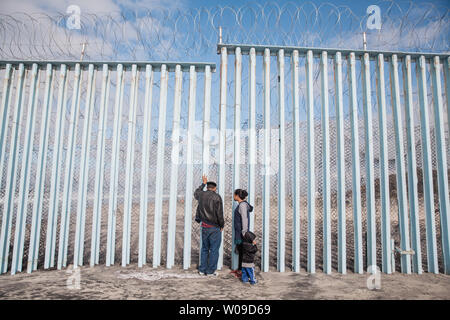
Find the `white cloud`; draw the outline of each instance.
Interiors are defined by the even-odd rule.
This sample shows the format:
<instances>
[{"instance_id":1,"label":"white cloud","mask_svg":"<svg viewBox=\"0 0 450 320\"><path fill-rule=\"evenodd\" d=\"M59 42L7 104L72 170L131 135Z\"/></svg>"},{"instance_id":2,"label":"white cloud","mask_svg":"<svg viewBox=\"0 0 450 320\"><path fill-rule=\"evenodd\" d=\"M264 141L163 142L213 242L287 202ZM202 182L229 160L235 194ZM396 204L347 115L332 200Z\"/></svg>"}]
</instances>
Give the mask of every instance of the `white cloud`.
<instances>
[{"instance_id":1,"label":"white cloud","mask_svg":"<svg viewBox=\"0 0 450 320\"><path fill-rule=\"evenodd\" d=\"M73 5L78 5L83 13L96 13L117 12L121 11L121 8L133 10L142 10L156 8L185 8L185 1L181 0L98 0L41 0L37 1L33 0L3 0L0 9L0 13L5 14L10 14L16 12L21 12L29 14L36 13L45 13L51 15L57 13L65 13L68 6Z\"/></svg>"},{"instance_id":2,"label":"white cloud","mask_svg":"<svg viewBox=\"0 0 450 320\"><path fill-rule=\"evenodd\" d=\"M165 14L148 16L146 13L153 8L170 8L170 13L175 8L181 8L185 5L183 1L152 0L148 1L135 0L42 0L38 1L22 0L2 0L0 14L12 14L13 18L3 17L4 27L0 32L1 41L7 48L1 55L7 54L9 58L37 59L54 58L69 58L78 57L84 42L88 42L86 56L95 59L121 56L120 51L125 53L124 59L147 59L149 53L161 55L161 45L174 34L170 19L165 18ZM69 5L78 5L81 10L81 30L68 30L60 19L66 14L66 10ZM136 16L135 20L122 17L123 12L129 10L139 13L143 12L143 17ZM138 42L143 40L147 46L151 45L154 49L150 51ZM98 14L99 21L93 13Z\"/></svg>"},{"instance_id":3,"label":"white cloud","mask_svg":"<svg viewBox=\"0 0 450 320\"><path fill-rule=\"evenodd\" d=\"M405 50L409 51L437 50L443 50L445 45L444 41L445 35L441 32L446 29L437 21L429 21L420 26L414 25L406 27L403 25L397 25L385 23L380 31L372 31L367 33L367 48L370 50ZM328 43L328 47L337 48L362 49L363 45L363 39L362 32L354 32L350 37L334 38Z\"/></svg>"},{"instance_id":4,"label":"white cloud","mask_svg":"<svg viewBox=\"0 0 450 320\"><path fill-rule=\"evenodd\" d=\"M2 5L0 9L0 13L8 14L16 12L21 12L30 14L37 13L45 13L51 15L57 13L65 13L68 6L73 5L78 5L83 12L96 12L119 11L120 9L118 5L112 0L94 0L96 1L88 0L41 0L37 1L29 0L2 0Z\"/></svg>"}]
</instances>

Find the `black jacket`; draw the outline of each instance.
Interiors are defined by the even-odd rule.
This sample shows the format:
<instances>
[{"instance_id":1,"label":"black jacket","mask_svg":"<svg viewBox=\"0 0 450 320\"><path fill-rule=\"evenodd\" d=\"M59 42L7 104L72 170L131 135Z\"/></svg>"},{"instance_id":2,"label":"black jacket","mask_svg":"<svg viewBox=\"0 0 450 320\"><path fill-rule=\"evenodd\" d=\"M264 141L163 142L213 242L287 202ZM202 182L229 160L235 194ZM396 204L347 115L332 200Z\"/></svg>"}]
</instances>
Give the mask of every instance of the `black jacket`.
<instances>
[{"instance_id":1,"label":"black jacket","mask_svg":"<svg viewBox=\"0 0 450 320\"><path fill-rule=\"evenodd\" d=\"M255 234L249 231L247 232L246 232L243 238L242 249L243 247L243 253L242 262L245 263L254 263L254 260L256 252L258 251L257 246L252 242L255 240L256 236Z\"/></svg>"},{"instance_id":2,"label":"black jacket","mask_svg":"<svg viewBox=\"0 0 450 320\"><path fill-rule=\"evenodd\" d=\"M196 213L195 221L199 223L204 222L207 224L222 228L224 227L223 204L222 200L219 194L213 191L209 190L203 191L205 184L203 184L195 190L194 194L194 198L198 201L198 205Z\"/></svg>"}]
</instances>

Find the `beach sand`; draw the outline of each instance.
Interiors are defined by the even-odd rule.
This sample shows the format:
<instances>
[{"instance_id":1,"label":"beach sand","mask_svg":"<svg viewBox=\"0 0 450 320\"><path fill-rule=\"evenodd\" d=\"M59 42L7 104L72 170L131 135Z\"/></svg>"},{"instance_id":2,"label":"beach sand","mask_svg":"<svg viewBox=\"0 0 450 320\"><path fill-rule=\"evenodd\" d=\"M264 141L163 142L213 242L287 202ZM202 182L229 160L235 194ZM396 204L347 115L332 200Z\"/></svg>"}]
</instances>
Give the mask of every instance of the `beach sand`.
<instances>
[{"instance_id":1,"label":"beach sand","mask_svg":"<svg viewBox=\"0 0 450 320\"><path fill-rule=\"evenodd\" d=\"M257 268L256 276L258 281L258 285L245 284L230 274L230 269L226 267L220 271L217 278L198 275L195 269L183 270L177 267L169 270L162 267L154 269L147 265L142 268L132 265L125 268L116 265L111 267L99 266L93 267L80 267L79 272L80 277L79 289L70 289L67 285L68 281L72 286L76 283L71 281L75 271L67 270L39 270L30 274L22 273L12 276L8 274L0 276L0 299L134 299L186 299L190 300L255 299L369 299L450 299L450 276L439 274L408 275L397 273L391 275L381 274L381 288L377 290L368 290L367 285L368 274L355 274L351 272L346 275L335 273L328 275L322 273L308 274L302 269L300 273L286 272L282 273L274 271L263 273Z\"/></svg>"}]
</instances>

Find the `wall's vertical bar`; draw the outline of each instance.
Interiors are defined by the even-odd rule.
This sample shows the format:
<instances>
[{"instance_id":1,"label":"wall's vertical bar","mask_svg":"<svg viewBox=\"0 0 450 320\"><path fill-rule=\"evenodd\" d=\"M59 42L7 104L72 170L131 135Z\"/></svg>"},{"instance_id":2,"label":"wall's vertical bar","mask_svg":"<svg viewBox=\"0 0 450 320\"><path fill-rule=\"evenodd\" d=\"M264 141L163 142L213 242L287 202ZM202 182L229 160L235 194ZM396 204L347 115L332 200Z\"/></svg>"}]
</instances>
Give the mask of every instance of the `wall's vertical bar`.
<instances>
[{"instance_id":1,"label":"wall's vertical bar","mask_svg":"<svg viewBox=\"0 0 450 320\"><path fill-rule=\"evenodd\" d=\"M121 123L123 100L124 74L123 64L118 64L117 68L116 93L115 98L114 114L112 138L112 147L110 184L109 195L108 218L107 248L106 253L106 266L114 265L115 247L115 231L116 221L117 199L118 178L119 164L120 139L121 127Z\"/></svg>"},{"instance_id":2,"label":"wall's vertical bar","mask_svg":"<svg viewBox=\"0 0 450 320\"><path fill-rule=\"evenodd\" d=\"M57 112L55 122L56 126L55 133L55 138L53 147L52 168L50 193L47 222L45 258L44 263L44 269L54 266L54 262L56 243L57 214L58 212L59 196L58 198L60 180L62 172L62 161L63 143L64 129L67 95L68 80L67 73L67 68L65 64L62 64L60 68L59 85L58 93Z\"/></svg>"},{"instance_id":3,"label":"wall's vertical bar","mask_svg":"<svg viewBox=\"0 0 450 320\"><path fill-rule=\"evenodd\" d=\"M355 55L352 51L349 55L348 60L349 98L349 102L351 127L352 145L352 184L353 214L354 236L354 273L363 273L362 235L361 216L361 203L360 172L359 138L359 134L358 130L359 126L357 99L356 69L355 62Z\"/></svg>"},{"instance_id":4,"label":"wall's vertical bar","mask_svg":"<svg viewBox=\"0 0 450 320\"><path fill-rule=\"evenodd\" d=\"M448 180L447 154L446 150L444 120L444 115L441 84L441 66L438 55L432 59L431 68L434 106L435 126L437 167L438 171L437 175L438 177L439 200L441 227L442 249L444 260L444 274L450 274L450 233L449 218L450 212Z\"/></svg>"},{"instance_id":5,"label":"wall's vertical bar","mask_svg":"<svg viewBox=\"0 0 450 320\"><path fill-rule=\"evenodd\" d=\"M256 52L254 48L251 48L249 52L249 93L248 97L249 99L249 118L248 125L249 129L248 138L248 159L249 163L248 170L248 202L252 205L254 205L256 200L256 190L255 177L256 179L255 171L257 162L256 157ZM253 232L254 230L254 212L250 212L249 230Z\"/></svg>"},{"instance_id":6,"label":"wall's vertical bar","mask_svg":"<svg viewBox=\"0 0 450 320\"><path fill-rule=\"evenodd\" d=\"M292 253L292 268L294 272L300 272L300 194L300 176L301 172L300 165L300 117L299 94L299 54L297 50L294 50L292 54L291 68L292 80L292 90L293 112L293 122L294 128L293 133L294 135L293 140L293 144L294 153L293 157L294 165L293 190L293 220Z\"/></svg>"},{"instance_id":7,"label":"wall's vertical bar","mask_svg":"<svg viewBox=\"0 0 450 320\"><path fill-rule=\"evenodd\" d=\"M266 48L264 51L263 63L264 75L264 111L263 115L264 121L264 159L263 203L262 246L261 255L262 253L261 261L262 265L261 268L263 272L269 272L269 254L270 222L270 186L271 164L271 146L270 142L271 136L270 109L270 50Z\"/></svg>"},{"instance_id":8,"label":"wall's vertical bar","mask_svg":"<svg viewBox=\"0 0 450 320\"><path fill-rule=\"evenodd\" d=\"M234 159L233 164L233 192L240 187L240 145L241 147L240 138L240 130L241 108L241 100L242 98L241 93L242 89L241 85L242 71L242 59L241 50L238 46L235 51L235 92L234 115L234 150L233 155ZM234 227L232 229L231 270L237 270L238 266L238 255L235 249L236 245L235 242L236 236ZM232 221L231 225L234 226L235 216L234 217L234 212L238 204L232 198Z\"/></svg>"},{"instance_id":9,"label":"wall's vertical bar","mask_svg":"<svg viewBox=\"0 0 450 320\"><path fill-rule=\"evenodd\" d=\"M404 59L403 64L403 80L405 104L406 109L405 111L407 135L408 181L409 204L411 231L411 240L412 248L415 253L413 256L413 271L419 274L422 274L422 265L420 233L419 208L418 202L417 175L415 139L414 107L412 87L412 81L411 58L408 54Z\"/></svg>"},{"instance_id":10,"label":"wall's vertical bar","mask_svg":"<svg viewBox=\"0 0 450 320\"><path fill-rule=\"evenodd\" d=\"M398 71L398 66L397 55L393 54L391 58L390 69L390 78L392 94L391 93L394 121L396 144L397 189L398 207L399 220L401 239L401 250L410 251L410 245L408 219L408 209L406 189L406 183L404 157L403 146L404 146L403 133L403 124L401 110L400 95ZM406 254L401 254L401 268L403 273L411 273L411 261L410 256Z\"/></svg>"},{"instance_id":11,"label":"wall's vertical bar","mask_svg":"<svg viewBox=\"0 0 450 320\"><path fill-rule=\"evenodd\" d=\"M99 255L100 236L102 207L103 201L103 188L105 153L105 145L107 121L108 110L109 90L110 84L109 80L110 72L107 64L103 64L101 97L99 109L99 118L97 134L95 174L94 197L94 202L92 224L91 245L90 266L98 265Z\"/></svg>"},{"instance_id":12,"label":"wall's vertical bar","mask_svg":"<svg viewBox=\"0 0 450 320\"><path fill-rule=\"evenodd\" d=\"M186 177L185 200L184 229L183 267L183 269L189 269L191 262L191 241L192 219L192 208L193 186L193 138L195 122L196 85L197 77L195 66L190 66L189 81L188 113L188 123L186 155Z\"/></svg>"},{"instance_id":13,"label":"wall's vertical bar","mask_svg":"<svg viewBox=\"0 0 450 320\"><path fill-rule=\"evenodd\" d=\"M1 116L0 121L0 185L3 180L4 165L6 152L7 132L10 115L10 107L12 91L12 85L11 87L13 72L13 68L11 64L6 64L6 68L3 83L2 100L0 110ZM4 242L3 237L7 235L3 232L3 227L7 227L6 226L3 219L8 219L5 214L5 203L3 206L2 227L2 231L1 235L0 242ZM0 255L0 273L3 273L3 249L5 248L0 246L1 250Z\"/></svg>"},{"instance_id":14,"label":"wall's vertical bar","mask_svg":"<svg viewBox=\"0 0 450 320\"><path fill-rule=\"evenodd\" d=\"M315 170L316 170L315 166L314 135L315 128L314 123L314 106L313 83L313 77L314 67L313 54L311 50L307 51L305 68L306 70L306 96L307 126L308 162L307 166L308 176L307 208L308 214L308 226L307 267L307 271L311 273L315 273Z\"/></svg>"},{"instance_id":15,"label":"wall's vertical bar","mask_svg":"<svg viewBox=\"0 0 450 320\"><path fill-rule=\"evenodd\" d=\"M14 205L14 196L16 187L17 161L19 150L19 137L21 122L21 118L24 101L23 96L25 77L25 69L23 64L20 64L19 67L17 79L16 94L15 107L13 117L13 122L11 130L10 146L9 151L9 156L6 173L7 171L5 194L5 202L3 206L2 224L0 236L0 273L4 273L7 271L12 220L12 216Z\"/></svg>"},{"instance_id":16,"label":"wall's vertical bar","mask_svg":"<svg viewBox=\"0 0 450 320\"><path fill-rule=\"evenodd\" d=\"M16 271L22 271L22 262L24 247L25 227L28 208L28 192L30 180L30 175L32 156L32 152L34 133L35 117L36 119L37 100L39 96L39 70L37 64L33 64L31 72L30 86L27 121L25 130L24 145L21 167L21 176L19 189L18 208L17 206L16 216L15 233L12 264L11 270L11 274L15 274Z\"/></svg>"},{"instance_id":17,"label":"wall's vertical bar","mask_svg":"<svg viewBox=\"0 0 450 320\"><path fill-rule=\"evenodd\" d=\"M57 269L60 269L66 266L70 221L73 179L74 169L75 163L73 158L75 153L78 122L79 115L80 97L81 91L80 86L82 75L80 64L77 63L75 67L74 85L71 110L71 114L67 148L66 163L64 175L64 180L63 199L61 213L60 236L59 240Z\"/></svg>"},{"instance_id":18,"label":"wall's vertical bar","mask_svg":"<svg viewBox=\"0 0 450 320\"><path fill-rule=\"evenodd\" d=\"M53 69L51 64L47 64L46 75L46 81L42 111L42 116L39 140L37 166L35 185L34 187L35 193L35 197L33 203L33 208L31 222L31 230L29 244L27 272L30 273L37 268L38 255L39 251L39 244L44 191L45 175L47 163L47 152L49 137L49 133L53 92Z\"/></svg>"},{"instance_id":19,"label":"wall's vertical bar","mask_svg":"<svg viewBox=\"0 0 450 320\"><path fill-rule=\"evenodd\" d=\"M211 141L210 132L211 106L211 70L210 66L205 66L204 90L204 94L203 99L204 103L203 124L203 129L202 136L203 142L202 159L202 172L207 175L209 174L210 154L210 139ZM217 267L218 271L222 268L223 264L223 231L221 234L221 244L219 250L219 255ZM200 239L201 241L201 234ZM200 254L199 257L200 260Z\"/></svg>"},{"instance_id":20,"label":"wall's vertical bar","mask_svg":"<svg viewBox=\"0 0 450 320\"><path fill-rule=\"evenodd\" d=\"M11 88L13 68L11 64L6 64L4 77L3 84L2 99L0 109L0 121L1 125L0 130L0 184L3 179L3 169L6 151L7 131L10 114L10 107L12 87Z\"/></svg>"},{"instance_id":21,"label":"wall's vertical bar","mask_svg":"<svg viewBox=\"0 0 450 320\"><path fill-rule=\"evenodd\" d=\"M205 76L203 104L204 105L203 116L203 125L202 138L203 142L202 149L202 170L203 174L207 175L209 174L210 156L210 130L211 108L211 73L210 66L205 66Z\"/></svg>"},{"instance_id":22,"label":"wall's vertical bar","mask_svg":"<svg viewBox=\"0 0 450 320\"><path fill-rule=\"evenodd\" d=\"M285 195L286 187L285 180L286 176L285 167L285 78L285 65L284 50L280 49L278 52L278 65L277 63L278 71L278 100L279 122L279 152L278 189L278 226L277 267L278 271L283 272L285 271L285 220L286 204Z\"/></svg>"},{"instance_id":23,"label":"wall's vertical bar","mask_svg":"<svg viewBox=\"0 0 450 320\"><path fill-rule=\"evenodd\" d=\"M220 89L219 122L219 167L218 188L218 192L224 202L225 197L225 193L226 179L225 175L226 171L225 157L226 153L226 112L227 80L227 49L223 47L221 48L220 83ZM219 261L223 255L223 240L219 252ZM201 242L200 240L199 253L199 258L200 260Z\"/></svg>"},{"instance_id":24,"label":"wall's vertical bar","mask_svg":"<svg viewBox=\"0 0 450 320\"><path fill-rule=\"evenodd\" d=\"M162 210L164 175L164 161L165 139L166 115L167 94L168 78L168 71L166 65L162 65L161 70L160 91L158 129L157 161L155 204L154 227L154 237L153 260L153 267L156 267L160 265L161 255L161 232Z\"/></svg>"},{"instance_id":25,"label":"wall's vertical bar","mask_svg":"<svg viewBox=\"0 0 450 320\"><path fill-rule=\"evenodd\" d=\"M448 58L444 60L444 74L446 85L447 108L448 125L449 131L448 129L449 138L450 140L450 57L448 57Z\"/></svg>"},{"instance_id":26,"label":"wall's vertical bar","mask_svg":"<svg viewBox=\"0 0 450 320\"><path fill-rule=\"evenodd\" d=\"M73 261L74 268L83 265L84 241L84 232L86 211L87 197L88 174L89 166L88 166L90 146L93 111L93 107L95 91L95 72L94 65L90 64L88 68L88 85L86 93L85 108L85 116L82 137L81 155L80 164L80 175L78 183L78 190L77 209L74 254L74 263Z\"/></svg>"},{"instance_id":27,"label":"wall's vertical bar","mask_svg":"<svg viewBox=\"0 0 450 320\"><path fill-rule=\"evenodd\" d=\"M385 81L384 72L384 58L383 54L378 54L377 59L377 71L376 71L378 110L380 146L380 185L381 207L381 233L382 255L382 272L389 274L392 272L391 267L391 247L390 214L390 200L389 177L388 139L387 125L386 106Z\"/></svg>"},{"instance_id":28,"label":"wall's vertical bar","mask_svg":"<svg viewBox=\"0 0 450 320\"><path fill-rule=\"evenodd\" d=\"M416 69L418 89L418 98L420 109L421 132L422 148L423 176L424 203L425 207L426 234L427 250L427 271L431 273L439 273L437 255L436 233L435 226L435 215L433 183L432 165L431 140L430 135L428 98L426 78L426 61L424 56L421 56L416 63Z\"/></svg>"},{"instance_id":29,"label":"wall's vertical bar","mask_svg":"<svg viewBox=\"0 0 450 320\"><path fill-rule=\"evenodd\" d=\"M146 262L147 225L148 203L148 187L149 165L151 146L151 132L150 130L151 118L153 79L152 65L146 64L145 80L146 78L145 87L144 114L143 119L143 142L142 140L143 148L141 158L141 167L143 171L141 176L140 197L139 229L138 265L138 267L142 267Z\"/></svg>"},{"instance_id":30,"label":"wall's vertical bar","mask_svg":"<svg viewBox=\"0 0 450 320\"><path fill-rule=\"evenodd\" d=\"M32 157L33 137L36 114L36 106L39 93L39 70L37 64L32 64L29 91L28 112L26 125L24 135L24 143L22 156L21 169L20 171L21 175L19 190L18 203L16 213L15 230L13 254L11 269L11 274L15 274L18 271L22 271L22 261L24 246L25 226L28 208L28 192L30 181L30 174Z\"/></svg>"},{"instance_id":31,"label":"wall's vertical bar","mask_svg":"<svg viewBox=\"0 0 450 320\"><path fill-rule=\"evenodd\" d=\"M126 266L129 262L129 257L128 253L130 244L129 239L130 231L130 223L132 207L133 187L133 172L134 160L135 138L136 108L136 92L138 85L138 70L137 65L133 64L131 72L131 80L130 93L129 110L127 132L127 149L125 171L124 207L122 231L123 235L122 240L122 266Z\"/></svg>"},{"instance_id":32,"label":"wall's vertical bar","mask_svg":"<svg viewBox=\"0 0 450 320\"><path fill-rule=\"evenodd\" d=\"M174 265L175 247L176 217L177 198L178 178L179 157L180 141L180 122L181 102L182 80L182 75L181 66L177 64L175 71L174 105L173 112L172 139L171 171L170 184L168 221L167 258L166 267L170 268Z\"/></svg>"},{"instance_id":33,"label":"wall's vertical bar","mask_svg":"<svg viewBox=\"0 0 450 320\"><path fill-rule=\"evenodd\" d=\"M346 205L345 192L346 194L345 181L345 147L344 143L345 139L344 132L344 115L343 92L342 61L342 57L340 51L335 54L334 76L335 84L335 98L336 116L337 138L337 199L338 221L338 272L346 275L346 214L345 209Z\"/></svg>"},{"instance_id":34,"label":"wall's vertical bar","mask_svg":"<svg viewBox=\"0 0 450 320\"><path fill-rule=\"evenodd\" d=\"M375 217L376 213L375 206L375 195L374 174L373 139L373 134L372 125L373 121L372 110L370 73L370 58L368 53L365 53L362 59L361 67L362 65L363 97L363 104L365 128L365 151L366 173L366 198L367 220L367 268L376 264L376 222ZM372 268L372 272L376 272L376 268Z\"/></svg>"},{"instance_id":35,"label":"wall's vertical bar","mask_svg":"<svg viewBox=\"0 0 450 320\"><path fill-rule=\"evenodd\" d=\"M127 185L131 188L126 191L130 193L129 197L130 201L128 203L127 233L127 240L126 263L129 264L130 262L130 256L131 248L130 250L131 236L131 217L133 201L133 184L134 186L133 180L134 174L133 174L135 150L136 129L137 117L137 110L139 87L139 72L140 68L138 66L136 77L136 84L134 87L133 110L134 114L133 120L131 123L132 128L131 137L131 148L130 155L131 169L130 167L131 176L130 183Z\"/></svg>"},{"instance_id":36,"label":"wall's vertical bar","mask_svg":"<svg viewBox=\"0 0 450 320\"><path fill-rule=\"evenodd\" d=\"M322 149L323 183L323 271L327 274L331 274L331 198L330 189L331 181L329 181L330 177L330 145L329 138L330 140L329 125L329 108L328 85L328 63L327 52L323 51L321 54L320 70L321 76L321 102L322 106L321 110L322 122Z\"/></svg>"},{"instance_id":37,"label":"wall's vertical bar","mask_svg":"<svg viewBox=\"0 0 450 320\"><path fill-rule=\"evenodd\" d=\"M203 112L202 135L202 175L209 176L210 152L210 133L211 105L211 70L209 66L205 67L204 89L203 102L204 108ZM221 242L219 250L219 256L218 260L217 269L220 270L223 265L223 232L221 235ZM199 265L201 261L202 235L202 229L200 226L199 245Z\"/></svg>"}]
</instances>

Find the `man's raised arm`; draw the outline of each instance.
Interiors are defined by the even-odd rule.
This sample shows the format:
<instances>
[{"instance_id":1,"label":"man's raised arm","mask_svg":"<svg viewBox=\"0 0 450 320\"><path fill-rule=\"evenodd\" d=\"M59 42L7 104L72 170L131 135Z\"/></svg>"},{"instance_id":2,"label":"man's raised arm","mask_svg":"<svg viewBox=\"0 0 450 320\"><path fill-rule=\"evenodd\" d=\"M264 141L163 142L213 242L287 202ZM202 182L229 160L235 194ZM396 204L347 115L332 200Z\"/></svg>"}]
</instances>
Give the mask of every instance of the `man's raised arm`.
<instances>
[{"instance_id":1,"label":"man's raised arm","mask_svg":"<svg viewBox=\"0 0 450 320\"><path fill-rule=\"evenodd\" d=\"M194 198L197 200L199 200L199 197L205 186L205 184L203 183L195 190L194 194Z\"/></svg>"},{"instance_id":2,"label":"man's raised arm","mask_svg":"<svg viewBox=\"0 0 450 320\"><path fill-rule=\"evenodd\" d=\"M198 200L200 195L204 188L207 182L207 178L206 175L203 175L202 178L202 184L195 190L194 194L194 198L197 200Z\"/></svg>"}]
</instances>

